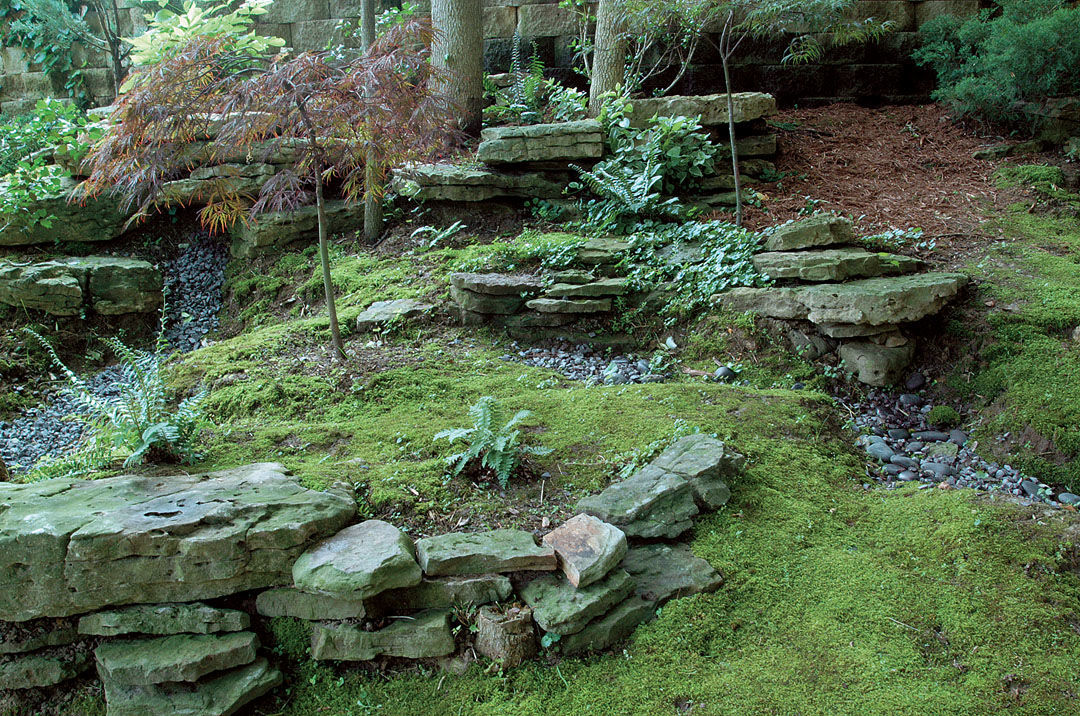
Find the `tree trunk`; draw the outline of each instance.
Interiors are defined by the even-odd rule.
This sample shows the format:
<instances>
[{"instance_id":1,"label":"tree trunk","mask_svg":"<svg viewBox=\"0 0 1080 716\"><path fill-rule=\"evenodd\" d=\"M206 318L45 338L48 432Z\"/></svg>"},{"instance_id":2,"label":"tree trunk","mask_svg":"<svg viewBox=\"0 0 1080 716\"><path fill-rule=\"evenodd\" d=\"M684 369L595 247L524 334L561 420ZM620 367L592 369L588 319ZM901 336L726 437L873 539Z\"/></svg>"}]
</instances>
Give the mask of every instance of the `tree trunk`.
<instances>
[{"instance_id":1,"label":"tree trunk","mask_svg":"<svg viewBox=\"0 0 1080 716\"><path fill-rule=\"evenodd\" d=\"M0 457L0 482L6 482L10 481L10 476L7 468L2 457Z\"/></svg>"},{"instance_id":2,"label":"tree trunk","mask_svg":"<svg viewBox=\"0 0 1080 716\"><path fill-rule=\"evenodd\" d=\"M370 147L365 156L365 186L363 235L366 242L373 243L378 239L383 230L383 217L381 200L371 189L379 182L376 151ZM361 42L365 53L375 41L375 0L362 0L361 9Z\"/></svg>"},{"instance_id":3,"label":"tree trunk","mask_svg":"<svg viewBox=\"0 0 1080 716\"><path fill-rule=\"evenodd\" d=\"M590 116L597 116L603 103L603 95L614 91L625 82L625 72L626 40L622 28L623 9L621 0L599 0L596 13L596 23L590 88L589 111Z\"/></svg>"},{"instance_id":4,"label":"tree trunk","mask_svg":"<svg viewBox=\"0 0 1080 716\"><path fill-rule=\"evenodd\" d=\"M432 21L436 34L432 49L432 61L435 67L448 73L438 89L458 106L462 114L457 128L471 135L478 135L481 127L483 103L483 29L481 0L432 0L431 9Z\"/></svg>"},{"instance_id":5,"label":"tree trunk","mask_svg":"<svg viewBox=\"0 0 1080 716\"><path fill-rule=\"evenodd\" d=\"M327 226L321 169L316 171L316 192L319 250L325 297L329 318L333 345L337 360L344 361L346 357L339 328L328 254Z\"/></svg>"},{"instance_id":6,"label":"tree trunk","mask_svg":"<svg viewBox=\"0 0 1080 716\"><path fill-rule=\"evenodd\" d=\"M721 58L724 76L728 115L728 125L732 167L736 205L736 215L735 222L737 226L742 226L743 216L743 209L741 187L741 180L738 162L734 116L734 107L729 68L729 55L721 52Z\"/></svg>"}]
</instances>

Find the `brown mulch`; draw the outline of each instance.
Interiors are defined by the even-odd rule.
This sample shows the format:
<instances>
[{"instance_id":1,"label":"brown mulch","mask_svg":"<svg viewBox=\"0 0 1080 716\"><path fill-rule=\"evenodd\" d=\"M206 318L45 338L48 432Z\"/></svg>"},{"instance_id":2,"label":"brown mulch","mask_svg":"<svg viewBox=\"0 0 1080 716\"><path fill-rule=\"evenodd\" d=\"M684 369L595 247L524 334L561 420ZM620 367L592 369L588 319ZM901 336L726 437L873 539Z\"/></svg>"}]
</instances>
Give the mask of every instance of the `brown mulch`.
<instances>
[{"instance_id":1,"label":"brown mulch","mask_svg":"<svg viewBox=\"0 0 1080 716\"><path fill-rule=\"evenodd\" d=\"M943 107L935 104L868 108L850 104L836 104L823 107L784 110L773 121L779 131L781 152L775 164L783 176L778 185L766 185L768 213L755 209L748 216L749 225L758 227L798 217L808 198L819 201L817 208L854 216L861 230L877 232L893 228L922 227L928 236L961 234L975 230L985 206L997 200L992 175L1001 162L973 159L974 151L1004 141L1001 137L979 137L956 124Z\"/></svg>"}]
</instances>

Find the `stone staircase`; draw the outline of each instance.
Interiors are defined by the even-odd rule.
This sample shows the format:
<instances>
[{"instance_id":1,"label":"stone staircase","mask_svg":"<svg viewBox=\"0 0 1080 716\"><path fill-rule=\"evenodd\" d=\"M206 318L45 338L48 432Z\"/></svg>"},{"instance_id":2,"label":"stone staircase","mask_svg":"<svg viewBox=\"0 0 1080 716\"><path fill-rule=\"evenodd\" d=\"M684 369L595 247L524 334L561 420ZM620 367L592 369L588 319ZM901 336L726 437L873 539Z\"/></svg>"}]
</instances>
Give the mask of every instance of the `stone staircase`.
<instances>
[{"instance_id":1,"label":"stone staircase","mask_svg":"<svg viewBox=\"0 0 1080 716\"><path fill-rule=\"evenodd\" d=\"M850 219L825 214L767 229L764 242L765 251L754 256L755 267L778 283L768 288L736 288L714 297L714 305L737 311L749 311L770 319L808 322L825 338L824 345L830 350L839 339L838 353L848 369L854 371L861 382L880 387L894 382L914 357L915 341L906 326L938 312L961 291L968 279L964 274L945 272L922 272L926 264L918 259L889 253L875 253L853 246L854 234Z\"/></svg>"}]
</instances>

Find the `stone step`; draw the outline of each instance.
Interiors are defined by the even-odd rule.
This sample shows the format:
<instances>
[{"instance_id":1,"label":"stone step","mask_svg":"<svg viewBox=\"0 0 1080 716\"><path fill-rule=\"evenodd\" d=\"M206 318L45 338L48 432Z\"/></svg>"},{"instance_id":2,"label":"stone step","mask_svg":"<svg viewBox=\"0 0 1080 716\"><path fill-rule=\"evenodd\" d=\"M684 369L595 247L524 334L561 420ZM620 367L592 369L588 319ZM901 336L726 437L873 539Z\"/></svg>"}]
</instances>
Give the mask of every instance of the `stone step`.
<instances>
[{"instance_id":1,"label":"stone step","mask_svg":"<svg viewBox=\"0 0 1080 716\"><path fill-rule=\"evenodd\" d=\"M707 561L694 555L687 545L648 544L633 547L628 552L620 566L634 578L636 585L635 594L657 606L661 606L670 599L688 596L700 593L717 591L723 582L723 578Z\"/></svg>"},{"instance_id":2,"label":"stone step","mask_svg":"<svg viewBox=\"0 0 1080 716\"><path fill-rule=\"evenodd\" d=\"M377 301L368 306L356 319L357 329L361 331L377 326L420 318L434 310L434 305L411 299L396 299L398 300Z\"/></svg>"},{"instance_id":3,"label":"stone step","mask_svg":"<svg viewBox=\"0 0 1080 716\"><path fill-rule=\"evenodd\" d=\"M788 251L825 246L849 244L854 240L853 224L849 219L831 214L818 214L802 220L792 221L765 229L761 232L764 238L764 247L766 251Z\"/></svg>"},{"instance_id":4,"label":"stone step","mask_svg":"<svg viewBox=\"0 0 1080 716\"><path fill-rule=\"evenodd\" d=\"M925 263L915 258L894 254L870 252L856 247L815 250L765 252L756 254L752 260L756 270L775 280L794 280L812 282L842 281L854 278L867 278L916 272L924 267Z\"/></svg>"},{"instance_id":5,"label":"stone step","mask_svg":"<svg viewBox=\"0 0 1080 716\"><path fill-rule=\"evenodd\" d=\"M769 318L808 320L816 324L891 325L919 320L940 311L960 290L967 282L967 276L958 273L933 272L903 276L866 279L844 283L829 283L787 288L736 288L713 297L715 305L739 312L750 311Z\"/></svg>"},{"instance_id":6,"label":"stone step","mask_svg":"<svg viewBox=\"0 0 1080 716\"><path fill-rule=\"evenodd\" d=\"M708 127L727 124L729 116L727 94L713 94L689 96L673 95L668 96L634 99L629 102L632 111L630 115L631 127L643 127L647 125L648 120L655 116L684 116L689 117L700 116L701 125ZM737 124L777 114L777 106L775 98L770 94L758 92L739 92L732 95L733 108L732 117Z\"/></svg>"},{"instance_id":7,"label":"stone step","mask_svg":"<svg viewBox=\"0 0 1080 716\"><path fill-rule=\"evenodd\" d=\"M604 151L604 138L602 125L596 120L580 120L578 121L522 126L495 127L484 129L481 134L481 142L477 151L477 160L485 164L492 165L555 161L566 162L601 158Z\"/></svg>"},{"instance_id":8,"label":"stone step","mask_svg":"<svg viewBox=\"0 0 1080 716\"><path fill-rule=\"evenodd\" d=\"M281 684L283 679L280 671L270 666L266 659L260 658L254 662L192 683L183 682L139 685L129 685L105 682L105 691L108 716L147 716L153 714L172 716L229 716L240 712L243 707Z\"/></svg>"},{"instance_id":9,"label":"stone step","mask_svg":"<svg viewBox=\"0 0 1080 716\"><path fill-rule=\"evenodd\" d=\"M209 674L249 664L256 660L257 636L250 632L235 632L221 635L176 635L157 638L107 642L98 646L95 652L99 674L103 682L130 685L141 685L171 682L193 682Z\"/></svg>"},{"instance_id":10,"label":"stone step","mask_svg":"<svg viewBox=\"0 0 1080 716\"><path fill-rule=\"evenodd\" d=\"M396 193L414 200L436 200L466 202L477 202L500 198L517 198L524 199L539 198L554 199L562 196L564 185L541 173L501 173L464 165L440 164L423 164L395 170L391 184Z\"/></svg>"},{"instance_id":11,"label":"stone step","mask_svg":"<svg viewBox=\"0 0 1080 716\"><path fill-rule=\"evenodd\" d=\"M656 618L656 609L653 603L645 600L635 594L619 604L606 614L590 623L586 628L559 641L561 652L566 655L571 655L589 651L597 651L609 648L613 645L628 638L639 625Z\"/></svg>"},{"instance_id":12,"label":"stone step","mask_svg":"<svg viewBox=\"0 0 1080 716\"><path fill-rule=\"evenodd\" d=\"M500 529L478 533L450 533L421 539L416 542L417 558L425 574L429 576L444 576L493 573L529 570L549 571L557 568L557 560L553 549L546 546L538 546L532 533L520 530Z\"/></svg>"}]
</instances>

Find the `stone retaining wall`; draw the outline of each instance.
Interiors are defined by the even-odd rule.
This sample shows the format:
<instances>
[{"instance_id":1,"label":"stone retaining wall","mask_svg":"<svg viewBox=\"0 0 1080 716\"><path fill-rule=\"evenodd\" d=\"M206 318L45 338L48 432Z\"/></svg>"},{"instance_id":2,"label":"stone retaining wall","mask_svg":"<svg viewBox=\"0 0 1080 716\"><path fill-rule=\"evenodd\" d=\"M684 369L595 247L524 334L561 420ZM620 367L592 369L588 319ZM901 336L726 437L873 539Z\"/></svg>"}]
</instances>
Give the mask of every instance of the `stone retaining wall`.
<instances>
[{"instance_id":1,"label":"stone retaining wall","mask_svg":"<svg viewBox=\"0 0 1080 716\"><path fill-rule=\"evenodd\" d=\"M857 0L857 13L893 20L897 31L878 43L829 51L819 63L796 67L781 65L782 48L774 43L751 43L741 52L732 77L738 88L756 88L771 92L783 102L873 98L897 100L925 99L933 85L933 75L911 63L910 54L918 42L918 29L930 18L946 13L967 15L986 5L982 0ZM504 72L509 66L514 31L536 46L547 67L562 80L573 81L571 40L575 32L571 14L556 2L528 0L484 0L485 63L489 72ZM280 37L297 50L317 50L341 39L340 22L357 18L360 0L276 0L269 13L259 19L259 32ZM40 97L59 96L61 90L21 48L9 47L0 51L3 75L0 79L0 111L27 112ZM688 94L705 94L721 90L717 58L706 41L692 69L675 91ZM100 105L111 101L111 84L104 56L76 48L76 55L87 59L84 75L89 92ZM125 32L134 35L146 27L141 13L130 0L120 0L119 5Z\"/></svg>"},{"instance_id":2,"label":"stone retaining wall","mask_svg":"<svg viewBox=\"0 0 1080 716\"><path fill-rule=\"evenodd\" d=\"M541 633L565 655L609 648L651 619L668 599L719 589L723 578L685 545L669 542L684 536L698 514L723 507L731 496L727 481L741 473L746 460L713 437L699 434L683 437L637 474L577 503L579 514L541 537L513 529L437 535L415 540L389 523L372 519L357 524L354 496L341 485L321 493L303 488L276 464L259 464L211 474L154 478L123 476L96 481L52 480L26 485L0 485L0 690L55 686L95 668L104 684L109 716L175 712L205 716L225 716L276 687L283 677L261 650L252 621L265 618L291 618L309 633L311 658L328 661L370 661L378 658L435 659L476 651L509 667L537 653ZM475 643L453 623L483 604ZM227 606L214 601L245 593Z\"/></svg>"}]
</instances>

